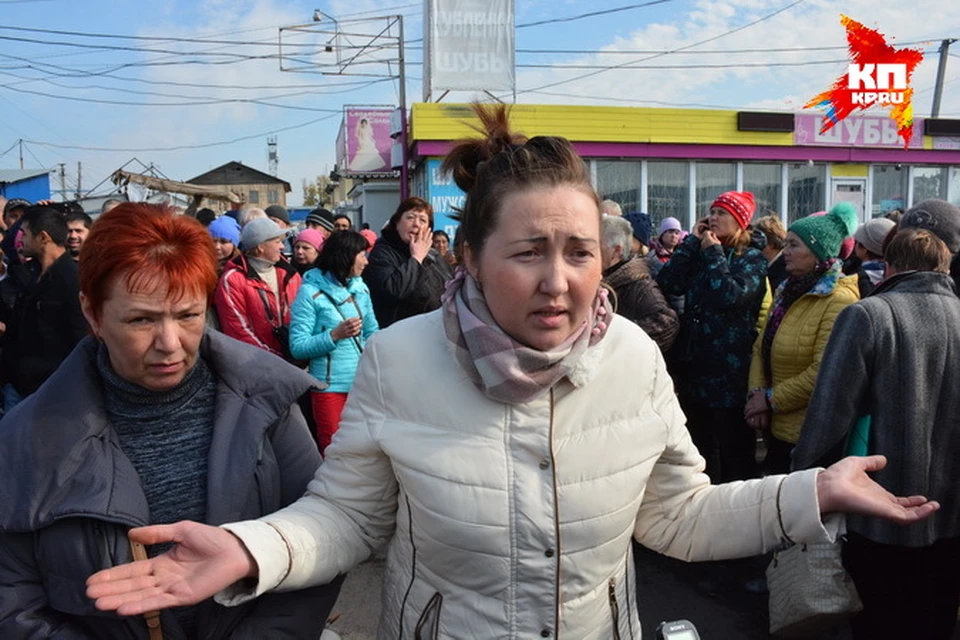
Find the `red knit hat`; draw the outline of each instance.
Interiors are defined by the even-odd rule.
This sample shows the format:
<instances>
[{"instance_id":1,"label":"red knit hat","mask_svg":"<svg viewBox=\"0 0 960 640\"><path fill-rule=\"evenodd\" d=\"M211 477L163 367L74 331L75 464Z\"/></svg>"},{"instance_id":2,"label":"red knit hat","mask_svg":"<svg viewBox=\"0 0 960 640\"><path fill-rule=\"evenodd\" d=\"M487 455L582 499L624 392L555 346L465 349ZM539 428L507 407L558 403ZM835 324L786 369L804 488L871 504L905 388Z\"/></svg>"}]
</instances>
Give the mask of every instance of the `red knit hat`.
<instances>
[{"instance_id":1,"label":"red knit hat","mask_svg":"<svg viewBox=\"0 0 960 640\"><path fill-rule=\"evenodd\" d=\"M734 217L741 228L746 229L750 222L756 209L755 199L753 194L749 192L743 192L729 191L722 194L712 203L711 208L716 207L722 208Z\"/></svg>"}]
</instances>

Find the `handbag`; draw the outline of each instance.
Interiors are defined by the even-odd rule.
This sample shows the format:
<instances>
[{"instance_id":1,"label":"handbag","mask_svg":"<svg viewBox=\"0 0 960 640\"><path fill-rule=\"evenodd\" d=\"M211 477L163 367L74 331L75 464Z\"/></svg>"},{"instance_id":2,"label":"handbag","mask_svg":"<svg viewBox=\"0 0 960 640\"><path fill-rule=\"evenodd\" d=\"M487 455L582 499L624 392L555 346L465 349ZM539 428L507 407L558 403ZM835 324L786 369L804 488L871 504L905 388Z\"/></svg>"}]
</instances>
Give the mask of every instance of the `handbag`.
<instances>
[{"instance_id":1,"label":"handbag","mask_svg":"<svg viewBox=\"0 0 960 640\"><path fill-rule=\"evenodd\" d=\"M766 570L766 575L769 594L769 629L771 634L786 637L803 637L823 633L864 608L852 580L842 565L842 539L832 543L810 544L796 544L784 534L786 544L774 552L773 558ZM778 488L777 505L779 518L780 492Z\"/></svg>"}]
</instances>

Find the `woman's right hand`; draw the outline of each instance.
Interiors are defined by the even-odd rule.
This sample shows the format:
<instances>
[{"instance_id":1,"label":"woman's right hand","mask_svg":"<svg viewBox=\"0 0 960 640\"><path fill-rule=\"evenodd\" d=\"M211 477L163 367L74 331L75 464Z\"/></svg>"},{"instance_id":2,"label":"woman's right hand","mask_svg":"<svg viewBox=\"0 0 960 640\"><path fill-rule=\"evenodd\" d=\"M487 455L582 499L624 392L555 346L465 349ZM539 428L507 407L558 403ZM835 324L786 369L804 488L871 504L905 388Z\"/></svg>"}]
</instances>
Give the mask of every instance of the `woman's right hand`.
<instances>
[{"instance_id":1,"label":"woman's right hand","mask_svg":"<svg viewBox=\"0 0 960 640\"><path fill-rule=\"evenodd\" d=\"M134 562L98 572L87 579L87 596L95 600L96 609L114 610L120 615L129 616L171 607L196 604L211 597L228 586L244 578L257 576L258 572L257 564L241 541L226 529L187 521L174 524L150 526L130 530L130 539L146 545L170 542L177 543L169 552L147 560Z\"/></svg>"},{"instance_id":2,"label":"woman's right hand","mask_svg":"<svg viewBox=\"0 0 960 640\"><path fill-rule=\"evenodd\" d=\"M418 262L422 264L432 247L432 230L428 227L424 226L419 231L415 237L411 238L409 245L410 254Z\"/></svg>"},{"instance_id":3,"label":"woman's right hand","mask_svg":"<svg viewBox=\"0 0 960 640\"><path fill-rule=\"evenodd\" d=\"M359 317L353 317L344 320L331 331L331 337L334 341L338 341L347 338L353 337L359 335L362 327L362 319Z\"/></svg>"},{"instance_id":4,"label":"woman's right hand","mask_svg":"<svg viewBox=\"0 0 960 640\"><path fill-rule=\"evenodd\" d=\"M695 225L692 234L696 237L702 239L703 235L709 228L709 219L705 217L698 220Z\"/></svg>"}]
</instances>

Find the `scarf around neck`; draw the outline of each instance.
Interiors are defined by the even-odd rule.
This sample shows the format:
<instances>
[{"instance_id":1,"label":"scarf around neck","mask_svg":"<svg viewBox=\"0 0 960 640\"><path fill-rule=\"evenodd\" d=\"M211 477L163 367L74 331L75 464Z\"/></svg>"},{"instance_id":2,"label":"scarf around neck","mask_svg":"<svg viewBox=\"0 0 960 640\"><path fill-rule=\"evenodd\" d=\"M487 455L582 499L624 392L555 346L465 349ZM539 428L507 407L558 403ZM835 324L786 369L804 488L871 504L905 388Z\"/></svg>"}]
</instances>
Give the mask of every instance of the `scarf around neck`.
<instances>
[{"instance_id":1,"label":"scarf around neck","mask_svg":"<svg viewBox=\"0 0 960 640\"><path fill-rule=\"evenodd\" d=\"M825 262L818 263L812 272L798 277L788 276L779 287L764 330L761 346L761 354L766 384L769 388L773 385L771 356L774 337L788 310L799 298L813 290L815 286L823 280L831 280L834 284L841 274L842 262L836 259L831 259Z\"/></svg>"},{"instance_id":2,"label":"scarf around neck","mask_svg":"<svg viewBox=\"0 0 960 640\"><path fill-rule=\"evenodd\" d=\"M571 372L588 348L600 342L614 313L607 296L607 290L601 286L593 303L589 319L561 344L551 350L543 351L524 346L506 334L497 324L476 281L460 266L442 297L444 330L448 340L452 343L457 361L478 389L492 400L509 404L522 404L535 399ZM605 308L605 316L599 311Z\"/></svg>"}]
</instances>

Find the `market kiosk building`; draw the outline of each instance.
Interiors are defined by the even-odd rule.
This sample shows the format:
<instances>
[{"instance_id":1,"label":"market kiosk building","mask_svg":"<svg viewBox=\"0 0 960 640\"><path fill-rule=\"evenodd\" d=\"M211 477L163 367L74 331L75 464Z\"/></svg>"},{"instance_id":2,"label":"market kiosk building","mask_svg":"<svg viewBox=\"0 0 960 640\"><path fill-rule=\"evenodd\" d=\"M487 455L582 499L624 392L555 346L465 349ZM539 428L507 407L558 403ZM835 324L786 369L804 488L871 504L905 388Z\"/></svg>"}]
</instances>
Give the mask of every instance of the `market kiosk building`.
<instances>
[{"instance_id":1,"label":"market kiosk building","mask_svg":"<svg viewBox=\"0 0 960 640\"><path fill-rule=\"evenodd\" d=\"M512 105L510 118L515 129L530 135L557 135L569 138L588 165L593 184L602 198L616 200L624 210L650 212L655 224L666 216L676 217L689 229L720 193L734 189L754 192L760 216L775 212L786 223L846 200L857 206L863 221L929 198L941 198L960 205L960 120L915 118L912 141L906 149L893 121L883 113L848 118L823 135L819 133L820 114L812 112L794 114L707 110L541 105ZM453 140L477 135L470 125L477 123L468 104L418 103L413 105L410 127L412 156L416 164L412 192L432 202L437 225L452 235L458 225L449 215L463 202L464 194L438 168Z\"/></svg>"}]
</instances>

